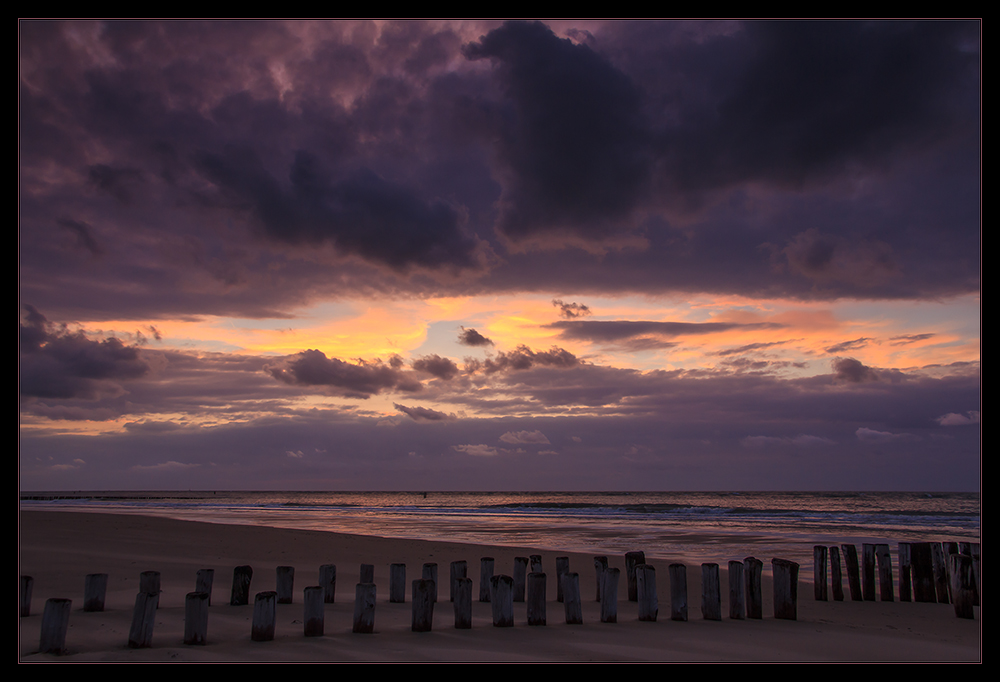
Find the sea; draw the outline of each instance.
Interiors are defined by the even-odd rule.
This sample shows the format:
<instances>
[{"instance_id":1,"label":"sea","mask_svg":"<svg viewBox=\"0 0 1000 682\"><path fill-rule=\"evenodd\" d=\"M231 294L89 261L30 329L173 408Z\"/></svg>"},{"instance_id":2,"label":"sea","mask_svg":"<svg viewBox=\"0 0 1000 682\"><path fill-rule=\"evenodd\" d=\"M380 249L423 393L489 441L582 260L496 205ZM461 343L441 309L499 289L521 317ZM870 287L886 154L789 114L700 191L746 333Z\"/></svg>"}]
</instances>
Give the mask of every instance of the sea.
<instances>
[{"instance_id":1,"label":"sea","mask_svg":"<svg viewBox=\"0 0 1000 682\"><path fill-rule=\"evenodd\" d=\"M979 493L885 492L423 492L89 491L85 492L21 492L20 509L62 510L146 515L222 524L241 524L398 538L407 538L610 555L641 549L648 558L696 562L723 561L751 556L811 562L813 546L849 543L939 541L981 542L981 502Z\"/></svg>"}]
</instances>

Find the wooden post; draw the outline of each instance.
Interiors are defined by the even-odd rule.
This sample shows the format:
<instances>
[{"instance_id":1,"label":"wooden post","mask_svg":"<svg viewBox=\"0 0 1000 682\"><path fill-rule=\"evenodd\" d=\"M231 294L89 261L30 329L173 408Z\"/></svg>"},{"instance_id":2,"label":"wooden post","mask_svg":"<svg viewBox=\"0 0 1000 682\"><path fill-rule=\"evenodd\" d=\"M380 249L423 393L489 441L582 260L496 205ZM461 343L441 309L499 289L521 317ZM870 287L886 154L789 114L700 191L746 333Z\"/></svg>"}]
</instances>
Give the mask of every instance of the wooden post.
<instances>
[{"instance_id":1,"label":"wooden post","mask_svg":"<svg viewBox=\"0 0 1000 682\"><path fill-rule=\"evenodd\" d=\"M774 558L772 562L774 617L778 619L797 620L797 586L799 565L791 561Z\"/></svg>"},{"instance_id":2,"label":"wooden post","mask_svg":"<svg viewBox=\"0 0 1000 682\"><path fill-rule=\"evenodd\" d=\"M209 609L209 594L205 592L196 592L187 593L185 600L185 615L183 644L188 645L205 645L207 641L207 633Z\"/></svg>"},{"instance_id":3,"label":"wooden post","mask_svg":"<svg viewBox=\"0 0 1000 682\"><path fill-rule=\"evenodd\" d=\"M492 580L494 576L494 557L481 557L481 573L479 595L479 602L491 602Z\"/></svg>"},{"instance_id":4,"label":"wooden post","mask_svg":"<svg viewBox=\"0 0 1000 682\"><path fill-rule=\"evenodd\" d=\"M405 568L405 564L401 563L394 563L390 565L390 576L389 599L389 603L405 603L405 587L406 583Z\"/></svg>"},{"instance_id":5,"label":"wooden post","mask_svg":"<svg viewBox=\"0 0 1000 682\"><path fill-rule=\"evenodd\" d=\"M359 583L364 584L374 584L374 564L361 564L359 574Z\"/></svg>"},{"instance_id":6,"label":"wooden post","mask_svg":"<svg viewBox=\"0 0 1000 682\"><path fill-rule=\"evenodd\" d=\"M880 600L890 602L894 601L893 575L889 545L884 543L875 544L875 552L879 577L879 584Z\"/></svg>"},{"instance_id":7,"label":"wooden post","mask_svg":"<svg viewBox=\"0 0 1000 682\"><path fill-rule=\"evenodd\" d=\"M46 602L43 612L41 627L39 649L40 653L61 654L66 651L65 642L71 608L71 600L59 598L50 598Z\"/></svg>"},{"instance_id":8,"label":"wooden post","mask_svg":"<svg viewBox=\"0 0 1000 682\"><path fill-rule=\"evenodd\" d=\"M25 617L30 616L30 609L33 586L33 577L25 575L20 575L20 616Z\"/></svg>"},{"instance_id":9,"label":"wooden post","mask_svg":"<svg viewBox=\"0 0 1000 682\"><path fill-rule=\"evenodd\" d=\"M514 558L513 583L513 602L525 602L526 580L527 570L529 562L529 557L518 556Z\"/></svg>"},{"instance_id":10,"label":"wooden post","mask_svg":"<svg viewBox=\"0 0 1000 682\"><path fill-rule=\"evenodd\" d=\"M501 575L495 575L490 578L493 622L494 627L513 627L513 604L512 600L513 582L511 576Z\"/></svg>"},{"instance_id":11,"label":"wooden post","mask_svg":"<svg viewBox=\"0 0 1000 682\"><path fill-rule=\"evenodd\" d=\"M744 570L746 590L747 608L746 612L748 619L762 619L763 617L761 578L763 566L763 562L755 557L748 557L744 559Z\"/></svg>"},{"instance_id":12,"label":"wooden post","mask_svg":"<svg viewBox=\"0 0 1000 682\"><path fill-rule=\"evenodd\" d=\"M875 546L871 543L863 543L862 560L862 590L864 601L875 601Z\"/></svg>"},{"instance_id":13,"label":"wooden post","mask_svg":"<svg viewBox=\"0 0 1000 682\"><path fill-rule=\"evenodd\" d=\"M596 578L596 595L595 599L597 602L601 602L602 594L601 590L603 581L603 575L608 567L608 558L605 556L594 556L594 563Z\"/></svg>"},{"instance_id":14,"label":"wooden post","mask_svg":"<svg viewBox=\"0 0 1000 682\"><path fill-rule=\"evenodd\" d=\"M324 603L329 604L335 603L336 591L336 565L332 564L325 564L320 566L319 573L319 583L324 591Z\"/></svg>"},{"instance_id":15,"label":"wooden post","mask_svg":"<svg viewBox=\"0 0 1000 682\"><path fill-rule=\"evenodd\" d=\"M252 641L260 642L273 640L275 632L276 611L277 591L264 591L256 594L254 603L251 636Z\"/></svg>"},{"instance_id":16,"label":"wooden post","mask_svg":"<svg viewBox=\"0 0 1000 682\"><path fill-rule=\"evenodd\" d=\"M655 569L652 565L644 563L636 566L637 599L638 603L638 617L639 621L656 622L658 613L658 601Z\"/></svg>"},{"instance_id":17,"label":"wooden post","mask_svg":"<svg viewBox=\"0 0 1000 682\"><path fill-rule=\"evenodd\" d=\"M276 585L277 603L284 604L292 604L293 602L294 567L290 566L278 566L276 569Z\"/></svg>"},{"instance_id":18,"label":"wooden post","mask_svg":"<svg viewBox=\"0 0 1000 682\"><path fill-rule=\"evenodd\" d=\"M601 612L601 623L617 623L617 617L618 584L619 584L620 571L618 568L610 567L603 573Z\"/></svg>"},{"instance_id":19,"label":"wooden post","mask_svg":"<svg viewBox=\"0 0 1000 682\"><path fill-rule=\"evenodd\" d=\"M199 569L196 574L196 584L194 592L202 592L208 594L208 605L211 606L211 597L214 580L214 569L209 568L207 569Z\"/></svg>"},{"instance_id":20,"label":"wooden post","mask_svg":"<svg viewBox=\"0 0 1000 682\"><path fill-rule=\"evenodd\" d=\"M840 559L840 551L838 546L830 546L829 550L831 573L831 578L832 594L834 601L844 601L844 596L842 572L842 565Z\"/></svg>"},{"instance_id":21,"label":"wooden post","mask_svg":"<svg viewBox=\"0 0 1000 682\"><path fill-rule=\"evenodd\" d=\"M688 615L687 584L686 573L686 568L685 564L675 563L670 565L668 570L670 579L671 607L671 619L675 621L688 621Z\"/></svg>"},{"instance_id":22,"label":"wooden post","mask_svg":"<svg viewBox=\"0 0 1000 682\"><path fill-rule=\"evenodd\" d=\"M715 563L702 563L702 611L703 619L717 621L722 620L721 609L721 592L719 566Z\"/></svg>"},{"instance_id":23,"label":"wooden post","mask_svg":"<svg viewBox=\"0 0 1000 682\"><path fill-rule=\"evenodd\" d=\"M743 562L731 560L728 564L729 596L729 618L741 620L745 618L746 608L745 589L744 566Z\"/></svg>"},{"instance_id":24,"label":"wooden post","mask_svg":"<svg viewBox=\"0 0 1000 682\"><path fill-rule=\"evenodd\" d=\"M949 558L951 565L950 576L951 574L952 598L956 617L966 619L974 619L974 603L975 583L973 571L973 557L964 555L951 554Z\"/></svg>"},{"instance_id":25,"label":"wooden post","mask_svg":"<svg viewBox=\"0 0 1000 682\"><path fill-rule=\"evenodd\" d=\"M562 579L565 574L569 572L569 557L562 556L564 557L556 557L556 571L557 593L557 602L562 603L564 600Z\"/></svg>"},{"instance_id":26,"label":"wooden post","mask_svg":"<svg viewBox=\"0 0 1000 682\"><path fill-rule=\"evenodd\" d=\"M416 632L428 632L432 630L433 612L436 588L436 580L425 577L425 578L413 580L411 589L412 607L412 620L411 631Z\"/></svg>"},{"instance_id":27,"label":"wooden post","mask_svg":"<svg viewBox=\"0 0 1000 682\"><path fill-rule=\"evenodd\" d=\"M814 545L814 599L817 601L828 601L827 576L827 547L822 545Z\"/></svg>"},{"instance_id":28,"label":"wooden post","mask_svg":"<svg viewBox=\"0 0 1000 682\"><path fill-rule=\"evenodd\" d=\"M438 599L438 591L437 587L438 583L438 564L433 562L429 563L424 563L422 569L422 580L429 580L432 582L431 591L431 600L436 603Z\"/></svg>"},{"instance_id":29,"label":"wooden post","mask_svg":"<svg viewBox=\"0 0 1000 682\"><path fill-rule=\"evenodd\" d=\"M136 597L133 613L133 617L129 634L128 643L128 648L147 648L151 646L153 630L158 599L156 594L140 591Z\"/></svg>"},{"instance_id":30,"label":"wooden post","mask_svg":"<svg viewBox=\"0 0 1000 682\"><path fill-rule=\"evenodd\" d=\"M636 580L636 566L645 563L644 551L630 551L625 554L625 559L627 582L628 600L634 602L638 600L638 596Z\"/></svg>"},{"instance_id":31,"label":"wooden post","mask_svg":"<svg viewBox=\"0 0 1000 682\"><path fill-rule=\"evenodd\" d=\"M158 608L159 595L161 591L160 586L160 573L157 571L147 571L140 574L140 592L144 592L148 594L154 595L156 599L154 608Z\"/></svg>"},{"instance_id":32,"label":"wooden post","mask_svg":"<svg viewBox=\"0 0 1000 682\"><path fill-rule=\"evenodd\" d=\"M449 595L451 603L455 601L456 583L457 579L467 577L467 562L463 560L450 562L450 580Z\"/></svg>"},{"instance_id":33,"label":"wooden post","mask_svg":"<svg viewBox=\"0 0 1000 682\"><path fill-rule=\"evenodd\" d=\"M578 573L571 572L565 574L563 579L564 604L566 624L583 624L579 577Z\"/></svg>"},{"instance_id":34,"label":"wooden post","mask_svg":"<svg viewBox=\"0 0 1000 682\"><path fill-rule=\"evenodd\" d=\"M103 612L105 603L106 591L108 579L108 574L88 574L85 578L83 611L87 612Z\"/></svg>"},{"instance_id":35,"label":"wooden post","mask_svg":"<svg viewBox=\"0 0 1000 682\"><path fill-rule=\"evenodd\" d=\"M233 606L240 606L249 604L249 594L253 571L251 565L236 566L234 570L230 604Z\"/></svg>"},{"instance_id":36,"label":"wooden post","mask_svg":"<svg viewBox=\"0 0 1000 682\"><path fill-rule=\"evenodd\" d=\"M899 573L900 595L900 601L905 602L912 602L911 564L910 543L904 542L899 542L898 547Z\"/></svg>"},{"instance_id":37,"label":"wooden post","mask_svg":"<svg viewBox=\"0 0 1000 682\"><path fill-rule=\"evenodd\" d=\"M373 583L358 583L356 586L356 594L353 624L353 633L370 634L374 632L374 617L376 601L376 585Z\"/></svg>"},{"instance_id":38,"label":"wooden post","mask_svg":"<svg viewBox=\"0 0 1000 682\"><path fill-rule=\"evenodd\" d=\"M910 552L912 565L914 600L919 603L936 603L932 554L930 542L919 542L910 544Z\"/></svg>"},{"instance_id":39,"label":"wooden post","mask_svg":"<svg viewBox=\"0 0 1000 682\"><path fill-rule=\"evenodd\" d=\"M546 573L533 572L528 574L526 586L526 597L527 619L529 626L542 625L546 625Z\"/></svg>"},{"instance_id":40,"label":"wooden post","mask_svg":"<svg viewBox=\"0 0 1000 682\"><path fill-rule=\"evenodd\" d=\"M938 603L950 603L949 593L950 583L948 572L948 564L945 557L942 545L939 541L930 543L932 556L932 563L934 576L936 595Z\"/></svg>"},{"instance_id":41,"label":"wooden post","mask_svg":"<svg viewBox=\"0 0 1000 682\"><path fill-rule=\"evenodd\" d=\"M472 596L473 582L471 578L465 577L460 577L456 579L454 603L455 629L472 629Z\"/></svg>"},{"instance_id":42,"label":"wooden post","mask_svg":"<svg viewBox=\"0 0 1000 682\"><path fill-rule=\"evenodd\" d=\"M308 586L303 589L303 616L304 636L308 637L323 636L325 629L325 611L324 590L323 586Z\"/></svg>"},{"instance_id":43,"label":"wooden post","mask_svg":"<svg viewBox=\"0 0 1000 682\"><path fill-rule=\"evenodd\" d=\"M862 601L863 599L858 558L856 546L852 544L842 544L842 548L844 555L844 559L847 572L849 588L851 595L852 601Z\"/></svg>"}]
</instances>

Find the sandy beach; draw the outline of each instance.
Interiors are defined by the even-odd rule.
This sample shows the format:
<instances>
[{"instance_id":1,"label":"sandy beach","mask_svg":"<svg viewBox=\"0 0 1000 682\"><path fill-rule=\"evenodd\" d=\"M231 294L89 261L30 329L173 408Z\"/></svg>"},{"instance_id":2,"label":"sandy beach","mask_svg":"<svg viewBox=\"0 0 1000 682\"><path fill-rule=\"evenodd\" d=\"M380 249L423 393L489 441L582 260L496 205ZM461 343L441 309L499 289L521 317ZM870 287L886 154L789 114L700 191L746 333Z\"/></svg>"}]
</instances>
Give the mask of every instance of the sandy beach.
<instances>
[{"instance_id":1,"label":"sandy beach","mask_svg":"<svg viewBox=\"0 0 1000 682\"><path fill-rule=\"evenodd\" d=\"M801 567L797 621L776 620L773 616L769 557L764 557L764 620L703 621L700 609L700 567L688 565L689 621L671 622L668 561L655 560L660 613L657 622L639 622L637 604L628 601L623 576L619 591L618 623L600 623L592 555L542 551L544 569L548 576L547 626L528 627L524 603L514 604L514 628L493 628L490 605L473 601L473 629L456 631L446 583L450 561L467 560L474 594L478 594L480 557L493 556L497 573L511 573L515 557L539 552L530 548L496 547L170 520L161 518L96 513L21 511L19 533L20 573L35 578L30 616L19 618L19 661L24 662L273 662L407 662L850 661L981 661L981 612L977 606L975 620L956 619L951 605L890 602L814 602L810 566ZM229 606L233 567L246 564L254 567L251 594L275 588L276 566L295 566L295 604L278 604L275 640L255 643L250 637L252 606ZM408 585L426 562L437 562L442 583L431 633L412 633L409 588L405 604L388 603L389 564L406 563ZM151 649L129 649L126 645L141 571L161 572L161 594ZM185 593L193 591L197 569L216 569L206 646L183 645ZM303 637L302 588L317 584L320 564L337 564L337 603L326 605L324 637ZM64 656L38 654L42 609L50 596L73 599ZM361 563L374 564L378 592L374 634L352 634L354 592ZM563 605L556 601L555 556L569 556L570 570L580 573L584 624L565 625ZM106 609L99 613L82 612L84 578L87 573L109 573ZM723 615L728 614L726 561L742 557L713 558L722 567ZM612 556L609 564L624 571L624 557Z\"/></svg>"}]
</instances>

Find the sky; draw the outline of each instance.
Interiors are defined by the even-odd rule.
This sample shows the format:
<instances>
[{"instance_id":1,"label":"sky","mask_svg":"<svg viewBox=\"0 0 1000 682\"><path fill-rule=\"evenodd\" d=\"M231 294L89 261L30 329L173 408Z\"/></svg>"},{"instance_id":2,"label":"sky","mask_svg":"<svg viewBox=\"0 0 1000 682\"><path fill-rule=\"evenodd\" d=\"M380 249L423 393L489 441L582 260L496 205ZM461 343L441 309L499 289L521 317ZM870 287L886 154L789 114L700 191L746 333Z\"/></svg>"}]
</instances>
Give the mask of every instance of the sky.
<instances>
[{"instance_id":1,"label":"sky","mask_svg":"<svg viewBox=\"0 0 1000 682\"><path fill-rule=\"evenodd\" d=\"M697 22L649 21L19 22L19 482L21 490L979 490L981 464L981 27L979 21Z\"/></svg>"}]
</instances>

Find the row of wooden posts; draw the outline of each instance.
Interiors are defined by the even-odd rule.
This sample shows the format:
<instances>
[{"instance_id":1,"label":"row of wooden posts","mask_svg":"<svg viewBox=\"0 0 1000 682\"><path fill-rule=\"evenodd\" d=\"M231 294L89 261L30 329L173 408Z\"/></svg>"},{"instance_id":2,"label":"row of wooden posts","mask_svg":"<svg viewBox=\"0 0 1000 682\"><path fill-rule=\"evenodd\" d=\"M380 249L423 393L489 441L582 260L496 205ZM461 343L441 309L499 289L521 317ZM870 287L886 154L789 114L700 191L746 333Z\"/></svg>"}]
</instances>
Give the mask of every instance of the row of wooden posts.
<instances>
[{"instance_id":1,"label":"row of wooden posts","mask_svg":"<svg viewBox=\"0 0 1000 682\"><path fill-rule=\"evenodd\" d=\"M513 575L494 575L494 558L481 558L479 601L491 603L494 627L513 627L513 602L526 602L528 626L546 625L546 575L542 570L540 554L529 557L515 557ZM763 618L761 579L763 562L750 556L742 561L729 561L729 617L734 619ZM251 634L254 642L274 639L277 603L292 603L294 567L280 565L276 570L276 590L255 594ZM625 554L628 601L637 602L640 621L657 621L658 601L654 566L646 563L643 551ZM160 593L160 573L153 571L141 573L127 646L138 649L151 646L154 620ZM198 570L195 591L186 595L184 644L206 644L214 569ZM304 636L324 635L324 605L335 602L336 567L330 564L319 567L320 585L304 588ZM425 563L421 578L411 581L412 630L418 632L431 630L434 605L438 597L438 564ZM772 558L774 586L774 618L796 620L798 563ZM71 599L48 599L42 618L40 649L41 653L63 653L71 603ZM595 557L595 599L601 603L600 621L616 624L620 570L609 566L607 556ZM467 561L453 561L450 566L450 596L454 609L454 628L472 628L472 579L467 576ZM373 564L362 564L355 594L353 633L373 633L376 598ZM569 571L569 557L556 557L557 601L564 604L566 624L583 623L579 574ZM702 617L707 620L722 620L719 564L707 563L702 564ZM687 566L676 562L669 566L672 621L688 621ZM108 574L91 574L85 578L84 611L103 611ZM229 603L234 606L248 605L253 571L250 566L235 567ZM405 603L405 563L390 564L389 603ZM30 615L32 578L21 576L21 616Z\"/></svg>"},{"instance_id":2,"label":"row of wooden posts","mask_svg":"<svg viewBox=\"0 0 1000 682\"><path fill-rule=\"evenodd\" d=\"M958 618L974 619L974 606L978 605L981 587L980 570L980 552L978 543L938 542L902 543L898 543L899 574L899 600L905 602L952 603ZM837 546L814 545L814 598L819 601L827 601L831 592L834 601L844 601L843 576L840 554L842 549L852 601L875 601L877 573L880 601L894 601L895 597L891 552L888 543L864 543L862 547L862 556L860 565L856 546L852 544ZM828 563L830 568L829 581L826 573Z\"/></svg>"}]
</instances>

